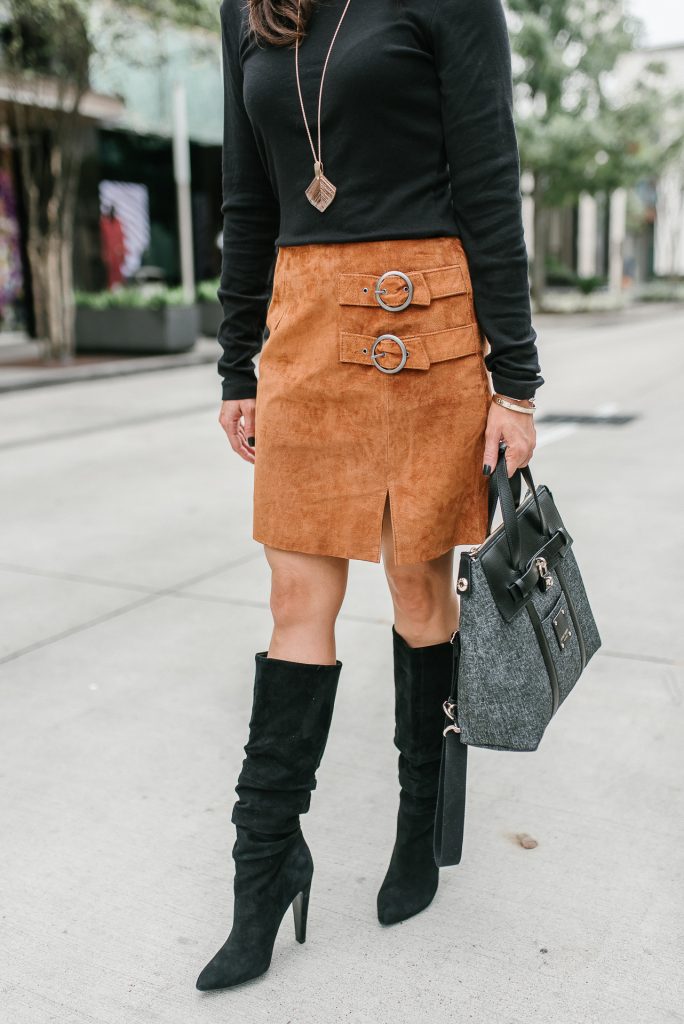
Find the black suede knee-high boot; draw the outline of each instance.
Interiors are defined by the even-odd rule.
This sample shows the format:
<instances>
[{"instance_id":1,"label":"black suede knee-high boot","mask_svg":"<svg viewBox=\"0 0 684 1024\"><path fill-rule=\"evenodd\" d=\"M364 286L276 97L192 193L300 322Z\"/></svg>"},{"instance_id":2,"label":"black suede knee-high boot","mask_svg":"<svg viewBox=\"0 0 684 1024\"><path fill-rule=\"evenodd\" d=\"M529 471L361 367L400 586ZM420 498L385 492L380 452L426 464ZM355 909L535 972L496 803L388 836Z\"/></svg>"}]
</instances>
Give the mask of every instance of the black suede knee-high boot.
<instances>
[{"instance_id":1,"label":"black suede knee-high boot","mask_svg":"<svg viewBox=\"0 0 684 1024\"><path fill-rule=\"evenodd\" d=\"M270 965L274 943L283 916L292 903L297 941L304 943L313 861L300 827L299 815L308 811L315 778L327 741L341 667L339 659L334 665L319 665L267 658L265 651L255 654L256 665L254 691L246 753L236 787L238 798L231 815L237 833L232 853L235 864L233 926L226 942L202 971L196 984L202 990L230 987L263 974Z\"/></svg>"},{"instance_id":2,"label":"black suede knee-high boot","mask_svg":"<svg viewBox=\"0 0 684 1024\"><path fill-rule=\"evenodd\" d=\"M411 647L392 626L395 692L395 744L399 750L398 769L400 792L396 839L388 869L377 896L378 920L385 925L396 923L414 915L429 905L437 891L439 870L434 860L433 836L441 754L444 714L442 703L450 695L454 650L450 641L417 648Z\"/></svg>"}]
</instances>

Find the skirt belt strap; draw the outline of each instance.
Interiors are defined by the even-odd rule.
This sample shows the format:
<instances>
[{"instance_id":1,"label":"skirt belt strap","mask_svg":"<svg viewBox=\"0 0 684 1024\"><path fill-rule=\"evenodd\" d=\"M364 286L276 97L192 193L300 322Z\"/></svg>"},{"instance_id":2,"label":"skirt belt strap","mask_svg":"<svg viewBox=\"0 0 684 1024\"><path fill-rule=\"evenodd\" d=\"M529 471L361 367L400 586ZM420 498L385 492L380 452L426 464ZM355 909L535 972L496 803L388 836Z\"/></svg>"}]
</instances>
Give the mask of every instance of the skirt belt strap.
<instances>
[{"instance_id":1,"label":"skirt belt strap","mask_svg":"<svg viewBox=\"0 0 684 1024\"><path fill-rule=\"evenodd\" d=\"M413 285L413 293L410 306L428 306L432 300L455 294L467 294L471 288L467 273L461 263L431 269L401 271L410 278ZM376 298L375 290L379 275L363 273L340 273L338 277L338 300L340 304L380 307ZM400 306L405 302L407 289L406 281L401 276L392 277L391 272L385 271L383 301L388 305Z\"/></svg>"}]
</instances>

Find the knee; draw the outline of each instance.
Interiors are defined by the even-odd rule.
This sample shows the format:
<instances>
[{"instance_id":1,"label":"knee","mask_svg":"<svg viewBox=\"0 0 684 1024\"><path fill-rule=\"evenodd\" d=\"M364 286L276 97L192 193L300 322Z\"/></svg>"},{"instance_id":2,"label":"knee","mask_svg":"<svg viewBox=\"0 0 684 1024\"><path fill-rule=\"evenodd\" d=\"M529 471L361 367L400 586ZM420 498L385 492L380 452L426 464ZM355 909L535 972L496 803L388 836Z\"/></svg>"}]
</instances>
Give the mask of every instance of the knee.
<instances>
[{"instance_id":1,"label":"knee","mask_svg":"<svg viewBox=\"0 0 684 1024\"><path fill-rule=\"evenodd\" d=\"M428 568L396 567L388 575L388 582L395 609L401 617L419 628L431 622L437 615L441 606L440 582Z\"/></svg>"},{"instance_id":2,"label":"knee","mask_svg":"<svg viewBox=\"0 0 684 1024\"><path fill-rule=\"evenodd\" d=\"M291 569L280 569L272 573L271 583L270 606L275 625L284 628L306 622L315 622L319 624L334 624L344 596L336 585L311 578L307 574Z\"/></svg>"}]
</instances>

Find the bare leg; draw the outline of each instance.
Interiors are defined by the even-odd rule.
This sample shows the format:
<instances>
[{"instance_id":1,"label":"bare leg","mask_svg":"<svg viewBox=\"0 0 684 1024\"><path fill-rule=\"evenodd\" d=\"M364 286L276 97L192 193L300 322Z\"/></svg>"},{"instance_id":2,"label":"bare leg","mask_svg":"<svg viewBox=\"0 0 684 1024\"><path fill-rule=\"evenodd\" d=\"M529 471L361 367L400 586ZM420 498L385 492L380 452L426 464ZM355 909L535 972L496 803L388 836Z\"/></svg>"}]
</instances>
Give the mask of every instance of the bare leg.
<instances>
[{"instance_id":1,"label":"bare leg","mask_svg":"<svg viewBox=\"0 0 684 1024\"><path fill-rule=\"evenodd\" d=\"M314 664L334 664L336 659L335 623L345 595L348 576L348 560L330 556L321 556L288 551L265 546L265 553L271 569L271 591L270 602L274 623L274 627L268 653L269 657Z\"/></svg>"},{"instance_id":2,"label":"bare leg","mask_svg":"<svg viewBox=\"0 0 684 1024\"><path fill-rule=\"evenodd\" d=\"M449 639L458 626L459 618L458 600L453 581L453 549L430 561L399 566L394 563L390 506L387 501L383 520L382 547L383 563L393 603L395 628L411 647L416 647L439 643Z\"/></svg>"}]
</instances>

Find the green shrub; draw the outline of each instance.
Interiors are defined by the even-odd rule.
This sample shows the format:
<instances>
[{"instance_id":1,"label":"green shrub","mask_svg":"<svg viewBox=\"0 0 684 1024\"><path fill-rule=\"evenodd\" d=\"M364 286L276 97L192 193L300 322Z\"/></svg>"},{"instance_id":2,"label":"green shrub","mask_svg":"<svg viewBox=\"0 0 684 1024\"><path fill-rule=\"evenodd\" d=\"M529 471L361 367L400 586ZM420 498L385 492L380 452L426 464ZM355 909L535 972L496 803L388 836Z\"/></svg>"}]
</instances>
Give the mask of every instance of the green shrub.
<instances>
[{"instance_id":1,"label":"green shrub","mask_svg":"<svg viewBox=\"0 0 684 1024\"><path fill-rule=\"evenodd\" d=\"M570 267L562 263L552 256L546 261L547 281L548 287L562 287L578 289L583 295L588 295L607 284L605 277L598 275L594 275L583 277Z\"/></svg>"},{"instance_id":2,"label":"green shrub","mask_svg":"<svg viewBox=\"0 0 684 1024\"><path fill-rule=\"evenodd\" d=\"M559 262L556 258L551 257L546 260L546 274L547 284L552 287L578 287L578 276L575 271L566 265Z\"/></svg>"},{"instance_id":3,"label":"green shrub","mask_svg":"<svg viewBox=\"0 0 684 1024\"><path fill-rule=\"evenodd\" d=\"M219 278L214 279L209 279L201 282L197 285L196 296L198 301L214 303L218 303L217 292L219 285Z\"/></svg>"},{"instance_id":4,"label":"green shrub","mask_svg":"<svg viewBox=\"0 0 684 1024\"><path fill-rule=\"evenodd\" d=\"M606 279L601 276L595 275L583 277L578 276L577 281L577 286L583 295L588 295L607 284Z\"/></svg>"},{"instance_id":5,"label":"green shrub","mask_svg":"<svg viewBox=\"0 0 684 1024\"><path fill-rule=\"evenodd\" d=\"M75 295L75 301L77 306L93 309L102 310L121 308L131 308L155 310L171 306L187 305L182 288L169 288L165 286L150 286L145 288L135 287L126 287L114 290L109 290L93 293L77 291Z\"/></svg>"}]
</instances>

